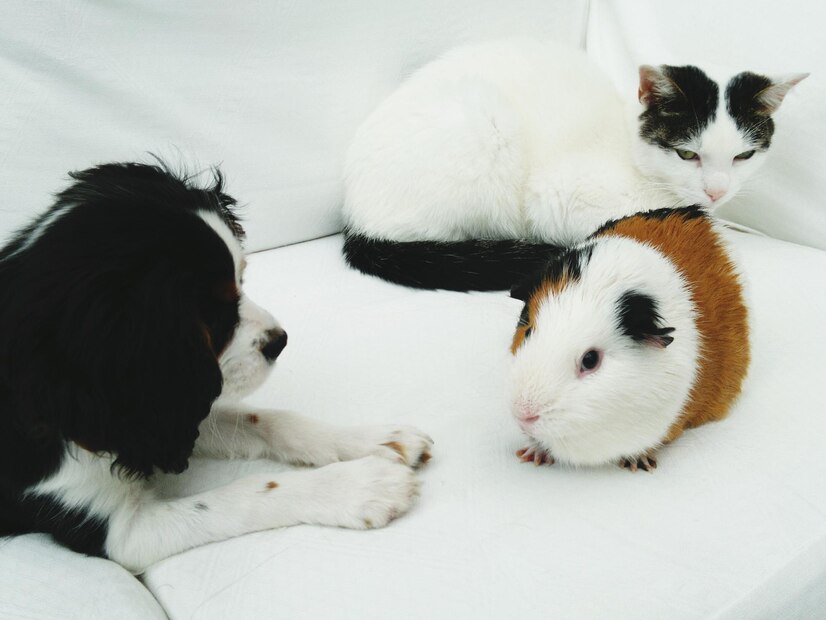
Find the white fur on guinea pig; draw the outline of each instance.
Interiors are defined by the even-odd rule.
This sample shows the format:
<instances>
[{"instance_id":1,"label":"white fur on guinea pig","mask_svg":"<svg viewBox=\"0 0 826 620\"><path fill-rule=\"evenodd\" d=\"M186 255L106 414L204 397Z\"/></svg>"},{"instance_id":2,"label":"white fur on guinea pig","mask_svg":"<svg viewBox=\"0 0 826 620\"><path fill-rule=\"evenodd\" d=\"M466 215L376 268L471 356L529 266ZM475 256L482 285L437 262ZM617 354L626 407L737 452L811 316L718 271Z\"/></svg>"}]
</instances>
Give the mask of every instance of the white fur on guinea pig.
<instances>
[{"instance_id":1,"label":"white fur on guinea pig","mask_svg":"<svg viewBox=\"0 0 826 620\"><path fill-rule=\"evenodd\" d=\"M659 446L684 409L697 372L699 340L691 294L679 270L660 252L633 239L609 237L594 240L579 249L591 247L590 259L582 261L580 277L569 277L556 293L541 296L533 314L531 334L515 347L510 379L512 411L523 431L557 460L573 465L598 465L636 457ZM655 341L636 341L620 330L618 310L620 299L629 291L653 297L663 325L674 328L675 340L665 347ZM595 371L580 373L583 355L592 349L601 352L601 362Z\"/></svg>"},{"instance_id":2,"label":"white fur on guinea pig","mask_svg":"<svg viewBox=\"0 0 826 620\"><path fill-rule=\"evenodd\" d=\"M699 206L643 212L605 224L583 245L552 257L540 274L511 292L526 303L513 340L513 413L533 441L516 455L538 464L559 459L575 465L593 465L615 460L632 470L656 468L651 451L678 438L685 430L725 418L741 392L750 362L749 322L740 277L713 219Z\"/></svg>"}]
</instances>

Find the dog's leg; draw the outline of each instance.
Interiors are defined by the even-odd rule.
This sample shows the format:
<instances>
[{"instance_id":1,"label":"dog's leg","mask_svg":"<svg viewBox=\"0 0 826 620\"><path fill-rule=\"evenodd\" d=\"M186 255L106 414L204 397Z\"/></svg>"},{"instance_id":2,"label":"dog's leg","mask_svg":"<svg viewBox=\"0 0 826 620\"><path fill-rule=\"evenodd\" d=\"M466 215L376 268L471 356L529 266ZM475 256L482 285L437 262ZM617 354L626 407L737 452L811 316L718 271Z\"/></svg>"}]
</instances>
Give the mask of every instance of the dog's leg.
<instances>
[{"instance_id":1,"label":"dog's leg","mask_svg":"<svg viewBox=\"0 0 826 620\"><path fill-rule=\"evenodd\" d=\"M430 459L432 439L417 429L406 426L381 425L373 426L341 427L313 420L290 412L256 409L240 404L224 405L215 405L209 417L201 424L199 440L196 445L196 455L231 458L270 458L296 464L321 465L375 455L416 467Z\"/></svg>"},{"instance_id":2,"label":"dog's leg","mask_svg":"<svg viewBox=\"0 0 826 620\"><path fill-rule=\"evenodd\" d=\"M418 482L411 468L385 459L372 456L344 463L334 463L318 469L273 472L250 475L216 489L183 498L159 499L145 483L123 483L134 485L129 500L118 505L109 515L105 549L108 556L135 573L143 572L148 566L167 557L198 546L251 532L303 523L362 529L381 527L408 510L418 492Z\"/></svg>"}]
</instances>

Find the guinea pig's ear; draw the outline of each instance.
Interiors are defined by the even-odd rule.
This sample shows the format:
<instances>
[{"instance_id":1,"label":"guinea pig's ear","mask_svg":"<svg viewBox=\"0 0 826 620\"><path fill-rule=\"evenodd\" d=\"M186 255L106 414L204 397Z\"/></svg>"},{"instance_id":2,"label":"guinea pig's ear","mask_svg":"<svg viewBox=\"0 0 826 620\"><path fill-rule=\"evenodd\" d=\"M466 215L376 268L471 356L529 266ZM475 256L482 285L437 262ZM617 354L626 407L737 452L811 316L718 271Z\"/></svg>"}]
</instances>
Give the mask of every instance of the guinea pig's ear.
<instances>
[{"instance_id":1,"label":"guinea pig's ear","mask_svg":"<svg viewBox=\"0 0 826 620\"><path fill-rule=\"evenodd\" d=\"M623 334L636 341L660 348L665 348L673 342L674 338L670 334L676 330L672 327L661 327L657 325L662 320L659 314L655 300L650 296L634 291L628 291L619 299L617 312L619 327Z\"/></svg>"},{"instance_id":2,"label":"guinea pig's ear","mask_svg":"<svg viewBox=\"0 0 826 620\"><path fill-rule=\"evenodd\" d=\"M211 347L211 336L199 317L198 297L185 279L170 274L154 273L137 283L112 287L98 287L82 300L83 304L65 319L63 354L70 366L63 388L70 397L61 424L63 434L88 450L114 454L116 464L126 475L149 476L155 470L178 473L186 469L198 432L199 423L207 416L222 387L222 377L217 358ZM156 267L155 272L163 272L164 267Z\"/></svg>"}]
</instances>

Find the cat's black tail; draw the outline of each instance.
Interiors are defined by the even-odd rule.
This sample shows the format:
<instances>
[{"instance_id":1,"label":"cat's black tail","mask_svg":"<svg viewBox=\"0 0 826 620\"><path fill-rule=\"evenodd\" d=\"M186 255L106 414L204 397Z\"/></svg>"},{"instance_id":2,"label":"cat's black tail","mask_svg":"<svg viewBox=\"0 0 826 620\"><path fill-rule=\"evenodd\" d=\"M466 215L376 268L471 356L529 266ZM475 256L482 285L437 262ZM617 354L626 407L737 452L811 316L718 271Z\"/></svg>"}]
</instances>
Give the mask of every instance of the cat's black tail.
<instances>
[{"instance_id":1,"label":"cat's black tail","mask_svg":"<svg viewBox=\"0 0 826 620\"><path fill-rule=\"evenodd\" d=\"M461 291L507 290L549 261L562 248L554 245L515 240L418 241L402 242L383 240L345 231L344 256L351 266L367 274L374 275L394 283L416 288Z\"/></svg>"}]
</instances>

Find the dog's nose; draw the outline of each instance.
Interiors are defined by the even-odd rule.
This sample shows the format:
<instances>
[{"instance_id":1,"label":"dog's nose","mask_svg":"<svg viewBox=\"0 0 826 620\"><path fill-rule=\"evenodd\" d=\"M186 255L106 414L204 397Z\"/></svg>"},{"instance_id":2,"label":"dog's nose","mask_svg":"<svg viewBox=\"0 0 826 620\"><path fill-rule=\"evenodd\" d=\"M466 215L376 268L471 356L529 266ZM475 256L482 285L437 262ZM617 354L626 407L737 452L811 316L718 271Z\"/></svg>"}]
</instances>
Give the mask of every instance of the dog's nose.
<instances>
[{"instance_id":1,"label":"dog's nose","mask_svg":"<svg viewBox=\"0 0 826 620\"><path fill-rule=\"evenodd\" d=\"M265 344L261 347L261 352L268 361L274 361L287 345L287 334L283 329L277 328L267 330Z\"/></svg>"}]
</instances>

